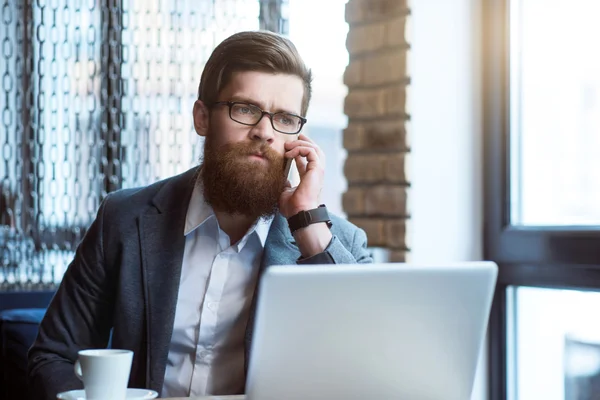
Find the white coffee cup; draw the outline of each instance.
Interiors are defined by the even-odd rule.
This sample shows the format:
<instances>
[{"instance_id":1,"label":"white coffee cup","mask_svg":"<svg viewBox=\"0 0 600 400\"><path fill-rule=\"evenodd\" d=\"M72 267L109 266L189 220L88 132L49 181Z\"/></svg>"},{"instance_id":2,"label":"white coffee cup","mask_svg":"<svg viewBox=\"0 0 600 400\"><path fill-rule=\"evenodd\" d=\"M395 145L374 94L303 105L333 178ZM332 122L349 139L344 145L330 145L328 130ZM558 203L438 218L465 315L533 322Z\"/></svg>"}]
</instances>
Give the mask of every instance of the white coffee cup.
<instances>
[{"instance_id":1,"label":"white coffee cup","mask_svg":"<svg viewBox=\"0 0 600 400\"><path fill-rule=\"evenodd\" d=\"M86 396L86 400L125 400L133 356L133 352L128 350L106 349L90 349L78 351L78 359L74 367L75 373L79 379L83 381Z\"/></svg>"}]
</instances>

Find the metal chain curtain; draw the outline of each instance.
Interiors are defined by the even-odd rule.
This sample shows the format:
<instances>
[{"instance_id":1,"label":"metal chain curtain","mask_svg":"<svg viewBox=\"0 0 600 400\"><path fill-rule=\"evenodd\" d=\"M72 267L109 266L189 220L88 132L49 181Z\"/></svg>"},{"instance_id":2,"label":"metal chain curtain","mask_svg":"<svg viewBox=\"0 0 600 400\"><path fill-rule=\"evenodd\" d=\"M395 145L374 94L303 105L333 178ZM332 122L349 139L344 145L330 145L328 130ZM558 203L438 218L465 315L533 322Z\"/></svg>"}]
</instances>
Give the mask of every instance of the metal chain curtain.
<instances>
[{"instance_id":1,"label":"metal chain curtain","mask_svg":"<svg viewBox=\"0 0 600 400\"><path fill-rule=\"evenodd\" d=\"M192 128L191 113L204 63L217 43L237 31L261 28L287 34L287 1L280 0L2 0L0 29L2 86L0 93L1 126L0 131L0 290L32 290L52 287L59 282L88 226L93 219L103 197L111 191L145 185L183 171L197 164L202 146Z\"/></svg>"}]
</instances>

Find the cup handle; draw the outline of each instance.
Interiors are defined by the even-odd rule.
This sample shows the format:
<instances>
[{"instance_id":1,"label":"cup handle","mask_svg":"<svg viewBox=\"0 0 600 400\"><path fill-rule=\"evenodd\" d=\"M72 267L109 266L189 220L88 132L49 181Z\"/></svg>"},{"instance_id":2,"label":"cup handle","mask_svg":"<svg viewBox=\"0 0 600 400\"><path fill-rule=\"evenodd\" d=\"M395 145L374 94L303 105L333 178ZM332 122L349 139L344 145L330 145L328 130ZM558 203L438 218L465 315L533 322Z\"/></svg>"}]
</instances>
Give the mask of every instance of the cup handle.
<instances>
[{"instance_id":1,"label":"cup handle","mask_svg":"<svg viewBox=\"0 0 600 400\"><path fill-rule=\"evenodd\" d=\"M74 372L78 379L82 381L83 381L83 377L81 367L79 360L77 360L74 365Z\"/></svg>"}]
</instances>

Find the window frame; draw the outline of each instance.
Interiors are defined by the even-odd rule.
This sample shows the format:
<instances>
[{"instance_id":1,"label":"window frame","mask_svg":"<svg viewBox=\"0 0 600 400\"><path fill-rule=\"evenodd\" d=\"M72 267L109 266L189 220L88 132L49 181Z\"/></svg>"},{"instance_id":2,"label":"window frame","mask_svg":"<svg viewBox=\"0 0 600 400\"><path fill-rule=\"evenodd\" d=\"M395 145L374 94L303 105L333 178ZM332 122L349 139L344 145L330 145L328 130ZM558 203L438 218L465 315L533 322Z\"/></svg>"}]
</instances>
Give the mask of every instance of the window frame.
<instances>
[{"instance_id":1,"label":"window frame","mask_svg":"<svg viewBox=\"0 0 600 400\"><path fill-rule=\"evenodd\" d=\"M513 226L510 220L511 192L510 183L510 38L510 0L484 0L482 6L483 129L484 181L484 258L496 262L500 268L488 326L488 391L490 400L506 400L510 389L507 385L508 371L507 337L508 316L512 310L508 310L506 289L510 286L525 286L564 289L600 289L600 227L557 226Z\"/></svg>"}]
</instances>

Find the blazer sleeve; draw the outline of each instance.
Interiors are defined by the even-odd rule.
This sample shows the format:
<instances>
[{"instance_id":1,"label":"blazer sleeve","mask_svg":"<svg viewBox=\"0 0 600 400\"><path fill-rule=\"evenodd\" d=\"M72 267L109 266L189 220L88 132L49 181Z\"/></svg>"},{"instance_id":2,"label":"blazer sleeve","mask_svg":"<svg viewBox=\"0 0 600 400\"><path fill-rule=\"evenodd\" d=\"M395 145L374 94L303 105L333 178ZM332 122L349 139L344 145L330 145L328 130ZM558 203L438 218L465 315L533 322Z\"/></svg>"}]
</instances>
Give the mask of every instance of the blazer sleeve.
<instances>
[{"instance_id":1,"label":"blazer sleeve","mask_svg":"<svg viewBox=\"0 0 600 400\"><path fill-rule=\"evenodd\" d=\"M374 262L367 248L367 237L365 231L359 228L355 228L353 239L349 248L346 248L340 239L335 234L326 249L320 253L310 257L298 260L297 264L365 264Z\"/></svg>"},{"instance_id":2,"label":"blazer sleeve","mask_svg":"<svg viewBox=\"0 0 600 400\"><path fill-rule=\"evenodd\" d=\"M105 225L105 212L110 195L101 204L96 217L78 247L74 259L70 264L55 295L50 304L40 325L38 335L28 354L28 364L29 386L31 398L54 400L57 394L63 391L83 388L82 384L74 373L74 366L79 350L89 348L103 348L107 346L112 325L114 279L106 268L103 241Z\"/></svg>"}]
</instances>

